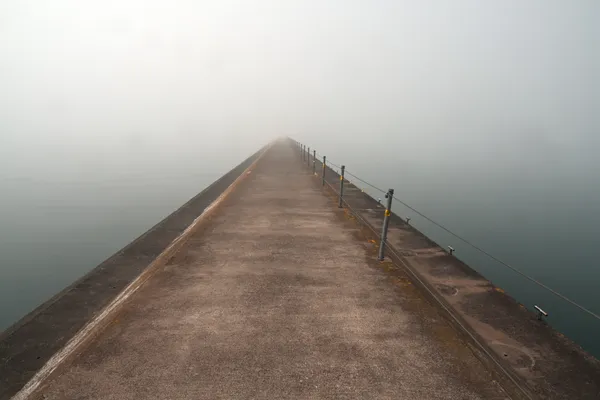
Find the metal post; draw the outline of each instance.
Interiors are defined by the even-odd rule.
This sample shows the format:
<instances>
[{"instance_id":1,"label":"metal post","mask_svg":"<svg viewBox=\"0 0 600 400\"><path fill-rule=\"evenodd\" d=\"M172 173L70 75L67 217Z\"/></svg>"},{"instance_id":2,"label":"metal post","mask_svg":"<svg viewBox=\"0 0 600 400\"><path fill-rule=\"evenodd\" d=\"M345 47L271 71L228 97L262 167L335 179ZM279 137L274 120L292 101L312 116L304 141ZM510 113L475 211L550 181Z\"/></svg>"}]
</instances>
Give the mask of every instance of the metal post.
<instances>
[{"instance_id":1,"label":"metal post","mask_svg":"<svg viewBox=\"0 0 600 400\"><path fill-rule=\"evenodd\" d=\"M305 152L305 147L306 146L302 145L302 150L301 148L302 154L302 159L304 162Z\"/></svg>"},{"instance_id":2,"label":"metal post","mask_svg":"<svg viewBox=\"0 0 600 400\"><path fill-rule=\"evenodd\" d=\"M313 175L317 174L316 173L316 150L313 150Z\"/></svg>"},{"instance_id":3,"label":"metal post","mask_svg":"<svg viewBox=\"0 0 600 400\"><path fill-rule=\"evenodd\" d=\"M326 163L326 156L323 156L322 169L322 186L325 186L325 181Z\"/></svg>"},{"instance_id":4,"label":"metal post","mask_svg":"<svg viewBox=\"0 0 600 400\"><path fill-rule=\"evenodd\" d=\"M389 220L391 215L391 208L392 200L394 192L394 189L389 189L385 196L387 199L387 206L385 211L382 231L379 252L378 260L383 262L384 258L384 248L386 243L387 237L387 233L389 224Z\"/></svg>"},{"instance_id":5,"label":"metal post","mask_svg":"<svg viewBox=\"0 0 600 400\"><path fill-rule=\"evenodd\" d=\"M311 165L310 164L310 147L308 147L307 154L307 166Z\"/></svg>"},{"instance_id":6,"label":"metal post","mask_svg":"<svg viewBox=\"0 0 600 400\"><path fill-rule=\"evenodd\" d=\"M340 186L340 190L339 203L338 207L341 208L343 207L343 198L344 184L344 180L345 166L341 164Z\"/></svg>"}]
</instances>

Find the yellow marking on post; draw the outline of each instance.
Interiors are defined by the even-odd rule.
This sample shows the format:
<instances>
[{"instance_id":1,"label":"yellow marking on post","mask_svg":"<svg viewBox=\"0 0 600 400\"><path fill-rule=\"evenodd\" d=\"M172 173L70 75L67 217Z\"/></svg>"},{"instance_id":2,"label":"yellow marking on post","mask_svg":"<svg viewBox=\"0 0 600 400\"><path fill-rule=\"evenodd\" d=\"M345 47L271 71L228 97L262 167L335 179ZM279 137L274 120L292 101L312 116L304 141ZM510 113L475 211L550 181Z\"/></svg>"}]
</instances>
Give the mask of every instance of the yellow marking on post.
<instances>
[{"instance_id":1,"label":"yellow marking on post","mask_svg":"<svg viewBox=\"0 0 600 400\"><path fill-rule=\"evenodd\" d=\"M344 180L343 179L342 175L341 177L340 175L340 181Z\"/></svg>"},{"instance_id":2,"label":"yellow marking on post","mask_svg":"<svg viewBox=\"0 0 600 400\"><path fill-rule=\"evenodd\" d=\"M390 212L387 208L385 211L385 216L388 217L392 214Z\"/></svg>"}]
</instances>

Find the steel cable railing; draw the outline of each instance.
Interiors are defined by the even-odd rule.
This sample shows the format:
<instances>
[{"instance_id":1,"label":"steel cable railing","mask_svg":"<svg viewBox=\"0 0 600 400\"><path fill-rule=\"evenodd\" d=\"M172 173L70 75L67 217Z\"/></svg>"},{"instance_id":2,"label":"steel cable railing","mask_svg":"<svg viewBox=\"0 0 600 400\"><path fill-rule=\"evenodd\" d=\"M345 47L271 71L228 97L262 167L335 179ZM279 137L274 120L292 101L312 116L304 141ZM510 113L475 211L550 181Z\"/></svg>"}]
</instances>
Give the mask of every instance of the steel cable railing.
<instances>
[{"instance_id":1,"label":"steel cable railing","mask_svg":"<svg viewBox=\"0 0 600 400\"><path fill-rule=\"evenodd\" d=\"M426 220L464 243L468 246L504 267L509 269L541 288L547 291L562 300L572 305L596 319L600 321L600 315L592 311L554 289L521 271L521 270L500 259L471 241L454 232L440 223L424 214L397 197L393 195L393 199L418 215ZM384 194L388 192L378 187L350 172L345 169L345 174L352 177L356 180ZM338 174L342 167L328 160L326 160L326 165L333 167L332 169ZM330 189L331 188L339 197L339 193L329 182L324 181ZM350 208L353 214L358 215L343 198L342 200L348 208ZM374 233L380 238L380 236L376 231ZM323 156L317 153L320 157L321 160ZM349 179L345 178L346 182ZM322 164L322 161L318 161ZM370 226L370 224L365 225Z\"/></svg>"}]
</instances>

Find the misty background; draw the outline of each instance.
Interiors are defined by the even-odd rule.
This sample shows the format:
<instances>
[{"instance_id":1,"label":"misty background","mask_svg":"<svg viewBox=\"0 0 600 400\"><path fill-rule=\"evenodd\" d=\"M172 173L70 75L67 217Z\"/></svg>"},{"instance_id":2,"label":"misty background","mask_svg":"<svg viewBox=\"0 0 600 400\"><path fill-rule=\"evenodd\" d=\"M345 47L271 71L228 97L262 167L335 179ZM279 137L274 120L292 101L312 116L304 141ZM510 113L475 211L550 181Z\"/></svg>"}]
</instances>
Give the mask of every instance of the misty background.
<instances>
[{"instance_id":1,"label":"misty background","mask_svg":"<svg viewBox=\"0 0 600 400\"><path fill-rule=\"evenodd\" d=\"M398 197L495 254L597 312L600 250L600 158L596 157L600 144L600 5L597 1L391 1L169 1L127 0L98 2L5 0L0 5L0 331L138 236L273 138L284 135L297 139L380 187L395 189ZM443 245L452 244L461 258L529 307L538 303L552 314L549 321L597 355L600 349L594 339L600 332L600 324L519 279L413 215L415 225ZM411 214L399 206L395 210L405 217Z\"/></svg>"}]
</instances>

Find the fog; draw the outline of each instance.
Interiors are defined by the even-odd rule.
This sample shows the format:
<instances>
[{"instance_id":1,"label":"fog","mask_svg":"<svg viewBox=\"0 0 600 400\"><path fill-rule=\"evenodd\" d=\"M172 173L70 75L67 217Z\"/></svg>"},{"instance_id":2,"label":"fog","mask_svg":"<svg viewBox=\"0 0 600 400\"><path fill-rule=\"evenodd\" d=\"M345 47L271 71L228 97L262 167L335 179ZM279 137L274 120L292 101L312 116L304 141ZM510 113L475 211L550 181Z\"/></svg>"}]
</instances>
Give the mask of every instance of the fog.
<instances>
[{"instance_id":1,"label":"fog","mask_svg":"<svg viewBox=\"0 0 600 400\"><path fill-rule=\"evenodd\" d=\"M563 289L598 311L593 286L598 277L595 265L600 218L599 162L596 154L600 144L600 3L596 1L371 1L102 1L1 1L0 5L0 275L0 330L127 243L274 137L292 136L382 187L394 186L404 199L463 234L474 236L499 255L558 286L564 279L558 271L571 268L576 283ZM510 280L483 266L479 269L510 286ZM567 247L556 257L548 257L549 249ZM437 240L447 239L420 226ZM512 293L523 295L526 289L514 287Z\"/></svg>"},{"instance_id":2,"label":"fog","mask_svg":"<svg viewBox=\"0 0 600 400\"><path fill-rule=\"evenodd\" d=\"M477 1L428 2L380 1L376 2L336 1L109 1L98 3L59 0L55 1L4 1L0 7L0 102L3 158L12 158L19 151L19 167L33 168L59 159L66 170L72 166L98 171L90 154L114 159L144 157L171 151L181 158L200 149L208 140L252 149L276 135L290 135L309 141L326 137L329 143L339 143L339 138L358 140L398 140L415 148L418 159L433 158L455 147L470 146L474 157L486 148L510 154L516 138L523 147L538 147L560 152L589 149L577 137L584 137L597 146L599 87L600 55L598 49L600 4L594 1L508 1L490 4Z\"/></svg>"}]
</instances>

